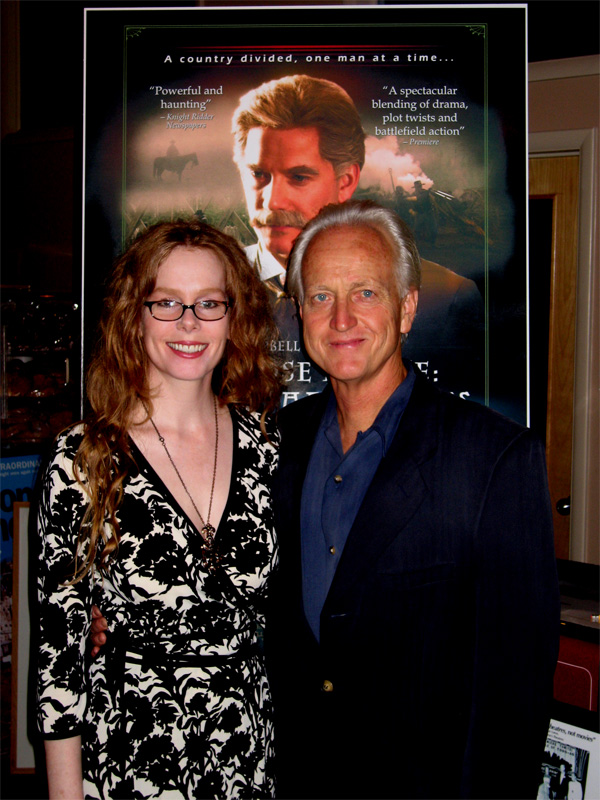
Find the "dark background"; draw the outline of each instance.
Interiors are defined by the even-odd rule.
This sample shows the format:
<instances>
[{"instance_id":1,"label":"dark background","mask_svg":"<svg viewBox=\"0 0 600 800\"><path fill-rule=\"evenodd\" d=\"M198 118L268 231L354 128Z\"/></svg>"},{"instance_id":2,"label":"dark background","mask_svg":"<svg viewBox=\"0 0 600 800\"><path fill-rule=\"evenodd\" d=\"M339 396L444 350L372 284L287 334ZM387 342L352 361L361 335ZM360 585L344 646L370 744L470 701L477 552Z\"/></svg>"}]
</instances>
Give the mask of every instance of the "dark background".
<instances>
[{"instance_id":1,"label":"dark background","mask_svg":"<svg viewBox=\"0 0 600 800\"><path fill-rule=\"evenodd\" d=\"M80 283L83 73L83 8L88 7L195 7L197 3L184 0L156 2L89 2L74 0L0 0L0 6L19 5L19 19L21 131L14 133L2 132L2 284L24 284L39 292L52 291L79 296ZM534 62L599 54L599 0L531 0L528 4L528 61ZM0 794L5 800L20 798L42 798L45 791L44 781L29 775L10 776L7 743L10 724L10 670L2 669L2 783ZM252 6L260 3L239 1L235 2L209 2L210 6ZM514 42L506 41L507 63L514 52ZM7 47L2 48L2 70L6 69ZM118 54L106 52L107 63ZM302 5L292 0L286 0L285 5Z\"/></svg>"},{"instance_id":2,"label":"dark background","mask_svg":"<svg viewBox=\"0 0 600 800\"><path fill-rule=\"evenodd\" d=\"M181 0L175 3L163 2L85 2L77 0L21 0L21 47L22 129L39 127L42 119L45 127L79 126L81 122L83 35L83 7L141 7L162 6L193 7L197 3ZM531 0L528 5L529 35L528 58L530 62L574 57L598 53L599 7L597 0ZM215 3L211 6L244 5L258 5L241 2ZM506 42L507 60L513 51L511 41ZM391 1L379 5L393 5Z\"/></svg>"}]
</instances>

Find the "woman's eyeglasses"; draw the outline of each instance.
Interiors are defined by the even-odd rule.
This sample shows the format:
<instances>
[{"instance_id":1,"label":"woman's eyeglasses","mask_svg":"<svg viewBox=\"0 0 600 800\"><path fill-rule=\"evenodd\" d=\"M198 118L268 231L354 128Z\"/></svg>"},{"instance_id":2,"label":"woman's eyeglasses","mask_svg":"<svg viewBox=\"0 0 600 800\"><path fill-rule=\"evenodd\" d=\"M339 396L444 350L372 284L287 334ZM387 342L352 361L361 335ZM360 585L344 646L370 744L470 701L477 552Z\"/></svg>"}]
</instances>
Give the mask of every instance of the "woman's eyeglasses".
<instances>
[{"instance_id":1,"label":"woman's eyeglasses","mask_svg":"<svg viewBox=\"0 0 600 800\"><path fill-rule=\"evenodd\" d=\"M200 301L189 306L178 301L170 300L145 301L144 305L149 308L151 315L156 319L160 321L177 321L182 317L187 309L191 309L198 320L205 321L216 321L221 319L226 315L228 310L231 305L231 301L207 300Z\"/></svg>"}]
</instances>

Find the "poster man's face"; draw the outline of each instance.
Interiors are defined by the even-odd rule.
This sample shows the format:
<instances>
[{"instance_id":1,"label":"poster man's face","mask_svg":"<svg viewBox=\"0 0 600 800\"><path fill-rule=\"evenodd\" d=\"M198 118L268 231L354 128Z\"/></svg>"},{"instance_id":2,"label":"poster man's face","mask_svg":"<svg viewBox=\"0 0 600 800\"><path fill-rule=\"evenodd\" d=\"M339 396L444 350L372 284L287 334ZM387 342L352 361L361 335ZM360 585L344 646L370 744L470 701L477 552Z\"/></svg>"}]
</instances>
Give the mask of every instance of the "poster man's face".
<instances>
[{"instance_id":1,"label":"poster man's face","mask_svg":"<svg viewBox=\"0 0 600 800\"><path fill-rule=\"evenodd\" d=\"M319 133L315 127L279 130L258 127L250 130L242 161L239 165L246 200L251 222L263 246L284 264L301 229L327 204L343 202L349 199L357 185L360 171L358 165L352 165L340 177L336 177L332 163L321 158L319 150Z\"/></svg>"}]
</instances>

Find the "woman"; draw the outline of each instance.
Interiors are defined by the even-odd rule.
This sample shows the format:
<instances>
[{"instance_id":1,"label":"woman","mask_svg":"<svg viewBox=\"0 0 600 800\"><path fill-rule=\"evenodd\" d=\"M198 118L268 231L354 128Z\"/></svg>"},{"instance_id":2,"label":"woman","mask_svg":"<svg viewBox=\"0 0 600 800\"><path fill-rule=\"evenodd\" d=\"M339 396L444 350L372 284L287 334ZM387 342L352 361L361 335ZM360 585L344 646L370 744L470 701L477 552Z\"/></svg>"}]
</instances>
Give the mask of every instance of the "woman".
<instances>
[{"instance_id":1,"label":"woman","mask_svg":"<svg viewBox=\"0 0 600 800\"><path fill-rule=\"evenodd\" d=\"M265 415L277 405L281 376L266 347L273 334L263 287L235 240L202 223L160 223L144 233L117 262L102 316L100 340L88 374L89 419L59 435L44 480L39 512L41 633L37 716L46 744L50 798L130 798L265 797L273 794L270 698L262 660L255 644L267 582L277 560L269 484L276 464L276 431ZM111 630L110 640L94 663L86 664L85 651L93 601L101 607Z\"/></svg>"}]
</instances>

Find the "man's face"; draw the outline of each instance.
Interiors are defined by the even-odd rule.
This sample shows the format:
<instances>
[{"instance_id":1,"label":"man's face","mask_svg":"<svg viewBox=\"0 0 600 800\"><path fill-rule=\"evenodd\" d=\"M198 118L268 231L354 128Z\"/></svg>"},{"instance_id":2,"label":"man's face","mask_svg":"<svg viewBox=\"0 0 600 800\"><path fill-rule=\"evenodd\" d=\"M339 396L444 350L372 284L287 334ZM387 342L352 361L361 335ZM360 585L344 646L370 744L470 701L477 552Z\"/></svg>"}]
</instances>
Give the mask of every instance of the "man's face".
<instances>
[{"instance_id":1,"label":"man's face","mask_svg":"<svg viewBox=\"0 0 600 800\"><path fill-rule=\"evenodd\" d=\"M311 358L331 377L334 388L340 385L371 387L375 390L388 391L400 383L404 376L401 354L401 334L410 332L416 309L419 291L411 290L404 299L400 298L393 269L392 255L389 246L374 229L345 226L327 230L315 236L308 249L303 264L304 300L301 309L306 349Z\"/></svg>"},{"instance_id":2,"label":"man's face","mask_svg":"<svg viewBox=\"0 0 600 800\"><path fill-rule=\"evenodd\" d=\"M277 130L259 127L250 129L242 161L239 166L251 223L264 247L284 266L299 231L327 204L343 202L349 199L357 185L360 172L358 165L352 165L341 176L336 177L332 163L321 158L319 150L319 132L314 127Z\"/></svg>"}]
</instances>

